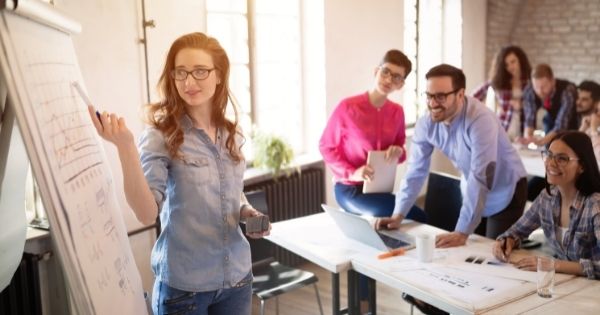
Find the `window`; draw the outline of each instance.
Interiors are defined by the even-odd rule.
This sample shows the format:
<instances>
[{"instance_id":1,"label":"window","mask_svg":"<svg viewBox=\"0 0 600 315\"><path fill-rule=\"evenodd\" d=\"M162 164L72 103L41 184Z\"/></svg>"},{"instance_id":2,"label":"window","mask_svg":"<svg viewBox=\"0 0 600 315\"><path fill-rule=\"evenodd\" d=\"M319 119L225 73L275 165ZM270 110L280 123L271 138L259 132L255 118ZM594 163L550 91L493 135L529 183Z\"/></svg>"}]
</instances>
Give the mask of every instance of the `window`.
<instances>
[{"instance_id":1,"label":"window","mask_svg":"<svg viewBox=\"0 0 600 315\"><path fill-rule=\"evenodd\" d=\"M307 73L307 69L312 69L310 64L322 62L322 57L305 53L305 46L310 46L313 38L320 38L309 34L316 34L303 22L304 14L319 7L307 4L299 0L280 1L276 0L207 0L207 32L217 38L226 50L231 60L232 66L230 82L232 92L237 99L241 108L240 122L248 140L251 132L257 127L260 131L281 136L289 142L297 153L309 151L316 142L309 129L307 116L314 111L309 107L321 106L324 117L325 112L323 103L307 102L312 96L306 96L311 88L310 76L325 76L321 73ZM252 158L251 143L245 146L245 153L248 158ZM314 92L320 88L313 88Z\"/></svg>"},{"instance_id":2,"label":"window","mask_svg":"<svg viewBox=\"0 0 600 315\"><path fill-rule=\"evenodd\" d=\"M430 68L442 63L446 63L462 68L462 35L461 0L404 0L405 8L404 51L411 60L415 69L414 75L410 75L405 84L404 100L407 125L412 125L426 110L425 100L421 96L426 88L426 82L425 75Z\"/></svg>"}]
</instances>

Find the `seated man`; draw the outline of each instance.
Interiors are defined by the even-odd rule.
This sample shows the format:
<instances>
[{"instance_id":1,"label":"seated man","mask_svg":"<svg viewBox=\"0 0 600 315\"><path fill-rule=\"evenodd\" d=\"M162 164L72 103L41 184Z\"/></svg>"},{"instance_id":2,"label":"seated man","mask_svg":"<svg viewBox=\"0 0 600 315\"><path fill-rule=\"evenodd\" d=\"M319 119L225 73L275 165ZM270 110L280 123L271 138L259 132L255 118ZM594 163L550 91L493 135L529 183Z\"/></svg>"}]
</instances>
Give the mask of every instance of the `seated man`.
<instances>
[{"instance_id":1,"label":"seated man","mask_svg":"<svg viewBox=\"0 0 600 315\"><path fill-rule=\"evenodd\" d=\"M532 80L525 88L523 98L523 102L525 125L525 130L524 135L525 139L538 145L544 145L548 143L559 130L578 129L575 108L575 101L577 98L577 93L575 85L568 81L560 79L555 79L551 67L546 64L538 64L532 72ZM533 137L534 130L540 128L545 132L545 136L539 139ZM537 117L542 113L542 125L537 124Z\"/></svg>"},{"instance_id":2,"label":"seated man","mask_svg":"<svg viewBox=\"0 0 600 315\"><path fill-rule=\"evenodd\" d=\"M591 139L596 159L600 167L600 85L593 81L583 81L578 87L577 110L580 120L580 128L579 130L587 134Z\"/></svg>"},{"instance_id":3,"label":"seated man","mask_svg":"<svg viewBox=\"0 0 600 315\"><path fill-rule=\"evenodd\" d=\"M539 64L533 69L531 83L527 85L524 91L523 99L524 117L525 121L524 142L529 143L531 142L539 146L546 145L558 131L570 129L578 129L575 105L575 101L577 98L577 93L575 85L568 81L554 78L553 72L550 66L546 64ZM534 200L544 187L544 179L539 177L532 177L528 183L528 200ZM544 131L545 137L537 138L533 136L535 129L540 129Z\"/></svg>"}]
</instances>

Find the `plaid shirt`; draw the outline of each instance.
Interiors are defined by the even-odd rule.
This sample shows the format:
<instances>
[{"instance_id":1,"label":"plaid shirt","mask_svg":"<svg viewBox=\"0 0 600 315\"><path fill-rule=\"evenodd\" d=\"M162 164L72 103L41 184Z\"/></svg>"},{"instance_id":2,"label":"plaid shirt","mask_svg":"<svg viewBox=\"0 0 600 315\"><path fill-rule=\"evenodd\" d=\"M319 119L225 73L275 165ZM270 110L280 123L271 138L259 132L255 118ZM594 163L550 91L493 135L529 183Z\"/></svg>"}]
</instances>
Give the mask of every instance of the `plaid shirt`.
<instances>
[{"instance_id":1,"label":"plaid shirt","mask_svg":"<svg viewBox=\"0 0 600 315\"><path fill-rule=\"evenodd\" d=\"M494 89L495 96L497 100L499 107L498 117L501 123L502 127L507 131L513 115L513 108L510 103L513 98L512 90L503 89L499 90ZM487 81L473 92L472 96L483 102L485 102L487 95L488 90L491 85L491 81ZM523 89L525 86L523 84Z\"/></svg>"},{"instance_id":2,"label":"plaid shirt","mask_svg":"<svg viewBox=\"0 0 600 315\"><path fill-rule=\"evenodd\" d=\"M557 131L571 129L577 129L575 118L575 103L577 96L577 91L575 86L569 82L565 82L566 86L560 90L555 89L550 96L551 102L549 111L558 107L558 111L555 117L553 117L553 123L549 126L544 126L545 132L547 134L553 131ZM531 128L538 129L543 126L536 126L536 117L537 111L542 107L543 99L539 104L535 101L541 99L536 95L531 83L526 86L523 92L523 102L525 126ZM559 92L559 98L555 99L555 94ZM556 78L557 86L559 81L564 81Z\"/></svg>"},{"instance_id":3,"label":"plaid shirt","mask_svg":"<svg viewBox=\"0 0 600 315\"><path fill-rule=\"evenodd\" d=\"M510 237L520 240L526 237L533 231L541 226L547 241L551 247L557 259L572 261L579 261L586 276L591 279L600 279L600 193L594 193L586 197L579 192L569 210L570 221L568 229L562 241L556 238L556 228L559 224L561 202L560 191L555 187L551 189L552 195L543 190L533 203L530 209L526 211L520 219L508 230L497 238L500 239Z\"/></svg>"}]
</instances>

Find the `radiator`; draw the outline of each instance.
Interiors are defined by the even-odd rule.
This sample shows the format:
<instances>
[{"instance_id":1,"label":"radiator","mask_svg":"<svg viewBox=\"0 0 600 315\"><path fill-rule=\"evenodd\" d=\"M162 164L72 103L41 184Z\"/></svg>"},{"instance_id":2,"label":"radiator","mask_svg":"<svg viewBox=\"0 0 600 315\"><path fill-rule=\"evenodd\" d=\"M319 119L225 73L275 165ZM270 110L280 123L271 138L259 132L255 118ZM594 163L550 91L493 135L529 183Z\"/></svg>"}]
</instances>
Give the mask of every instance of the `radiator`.
<instances>
[{"instance_id":1,"label":"radiator","mask_svg":"<svg viewBox=\"0 0 600 315\"><path fill-rule=\"evenodd\" d=\"M296 173L288 177L284 175L277 180L270 179L265 181L256 183L245 187L244 191L262 190L266 192L270 219L273 222L281 221L317 213L321 212L321 204L325 202L325 181L324 170L321 168L312 168L303 170L301 174ZM295 266L305 261L302 258L278 246L275 246L274 253L274 257L281 263L291 266Z\"/></svg>"},{"instance_id":2,"label":"radiator","mask_svg":"<svg viewBox=\"0 0 600 315\"><path fill-rule=\"evenodd\" d=\"M39 280L39 256L26 253L24 253L22 260L10 283L0 294L0 314L13 315L42 314L41 307L41 300Z\"/></svg>"}]
</instances>

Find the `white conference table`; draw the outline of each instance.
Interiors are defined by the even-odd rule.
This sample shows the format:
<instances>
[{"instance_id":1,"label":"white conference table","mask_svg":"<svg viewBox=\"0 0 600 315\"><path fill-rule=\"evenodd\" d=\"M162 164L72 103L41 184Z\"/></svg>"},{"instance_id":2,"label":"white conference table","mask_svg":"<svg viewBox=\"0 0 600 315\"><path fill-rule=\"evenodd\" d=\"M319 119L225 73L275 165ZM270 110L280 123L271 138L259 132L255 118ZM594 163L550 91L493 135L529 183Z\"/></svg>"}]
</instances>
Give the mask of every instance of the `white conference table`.
<instances>
[{"instance_id":1,"label":"white conference table","mask_svg":"<svg viewBox=\"0 0 600 315\"><path fill-rule=\"evenodd\" d=\"M408 251L406 255L382 260L375 258L380 252L375 249L345 237L326 212L290 220L273 223L271 234L266 238L278 245L283 247L332 272L333 314L340 314L344 312L339 305L339 273L346 271L350 274L361 273L371 278L414 296L453 314L510 314L539 310L552 309L552 305L560 306L586 299L591 294L600 292L600 285L594 286L595 282L580 278L557 274L556 296L551 299L540 298L535 293L536 285L532 282L522 283L514 292L509 292L509 297L504 296L495 298L500 300L486 301L484 308L476 309L452 299L440 292L423 287L423 278L417 278L406 278L406 273L399 272L393 268L403 268L395 264L402 259L409 259L418 264L415 250ZM471 235L465 248L477 250L481 253L491 254L492 240L476 235ZM444 231L434 227L414 222L402 224L401 231L414 235L423 233L436 234ZM354 275L354 282L349 278L348 296L349 300L348 314L354 314L357 310L349 306L358 301L350 301L357 291ZM591 299L592 308L600 309L600 302ZM583 286L587 291L575 295ZM587 309L585 305L581 305L581 309ZM551 314L560 314L553 310Z\"/></svg>"},{"instance_id":2,"label":"white conference table","mask_svg":"<svg viewBox=\"0 0 600 315\"><path fill-rule=\"evenodd\" d=\"M352 267L358 272L415 297L446 311L452 314L516 314L528 310L531 305L540 305L551 302L551 299L545 299L537 296L535 282L509 279L500 268L495 272L484 272L488 266L462 263L439 263L451 256L460 257L467 257L472 255L492 259L491 250L493 240L476 235L471 235L467 242L467 246L447 249L435 249L433 262L429 263L418 263L416 251L409 251L406 255L383 260L375 259L373 253L364 252L352 257ZM422 233L437 234L436 228L421 224L417 224L400 228L411 234L418 234ZM559 286L572 281L573 276L557 274L556 279ZM512 306L516 302L531 296L532 301L528 304ZM491 293L479 289L487 287L497 290ZM535 279L535 273L529 273L530 278ZM456 286L460 283L464 284L466 288ZM503 288L503 282L508 282L508 286ZM523 255L527 252L521 251L518 255ZM471 301L464 297L471 295ZM495 312L496 308L504 311ZM513 266L504 266L509 268Z\"/></svg>"},{"instance_id":3,"label":"white conference table","mask_svg":"<svg viewBox=\"0 0 600 315\"><path fill-rule=\"evenodd\" d=\"M600 295L600 281L596 280L590 280L582 277L578 277L555 286L553 297L548 299L538 297L536 293L514 302L493 310L486 314L502 315L507 314L527 314L531 315L535 314L552 315L577 314L598 314L600 311L600 302L598 298Z\"/></svg>"},{"instance_id":4,"label":"white conference table","mask_svg":"<svg viewBox=\"0 0 600 315\"><path fill-rule=\"evenodd\" d=\"M332 273L332 306L333 314L341 314L347 311L340 308L339 289L339 273L348 272L348 313L353 314L357 311L355 307L357 302L352 299L356 293L356 285L355 273L351 268L350 258L356 254L370 249L368 246L347 238L338 230L330 216L326 212L273 223L270 235L264 238L316 264Z\"/></svg>"}]
</instances>

